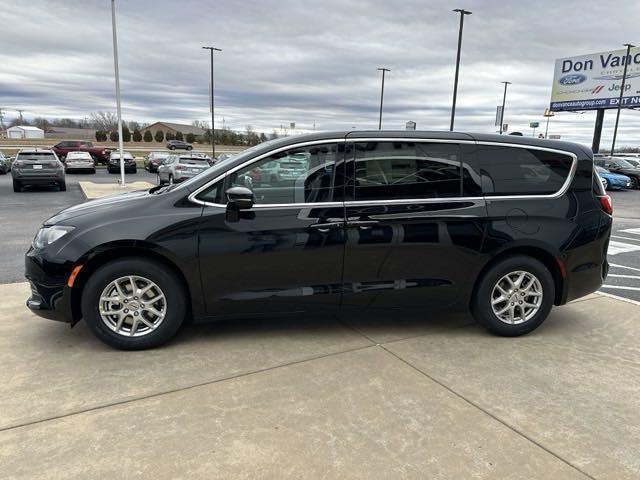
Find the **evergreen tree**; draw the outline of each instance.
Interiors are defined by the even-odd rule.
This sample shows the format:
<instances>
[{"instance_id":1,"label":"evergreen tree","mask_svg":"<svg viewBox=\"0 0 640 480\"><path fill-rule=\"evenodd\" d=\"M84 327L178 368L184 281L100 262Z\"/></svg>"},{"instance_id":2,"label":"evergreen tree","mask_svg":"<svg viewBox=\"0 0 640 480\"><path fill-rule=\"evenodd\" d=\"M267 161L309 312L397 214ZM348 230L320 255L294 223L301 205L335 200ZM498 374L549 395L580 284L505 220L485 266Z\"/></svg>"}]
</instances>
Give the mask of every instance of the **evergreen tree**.
<instances>
[{"instance_id":1,"label":"evergreen tree","mask_svg":"<svg viewBox=\"0 0 640 480\"><path fill-rule=\"evenodd\" d=\"M142 135L137 127L136 129L134 129L132 137L133 139L133 141L138 142L142 141Z\"/></svg>"},{"instance_id":2,"label":"evergreen tree","mask_svg":"<svg viewBox=\"0 0 640 480\"><path fill-rule=\"evenodd\" d=\"M145 142L152 142L153 140L153 136L150 131L151 130L146 130L143 138Z\"/></svg>"},{"instance_id":3,"label":"evergreen tree","mask_svg":"<svg viewBox=\"0 0 640 480\"><path fill-rule=\"evenodd\" d=\"M163 142L164 138L164 132L160 130L157 130L154 137L156 141L156 142L160 143Z\"/></svg>"}]
</instances>

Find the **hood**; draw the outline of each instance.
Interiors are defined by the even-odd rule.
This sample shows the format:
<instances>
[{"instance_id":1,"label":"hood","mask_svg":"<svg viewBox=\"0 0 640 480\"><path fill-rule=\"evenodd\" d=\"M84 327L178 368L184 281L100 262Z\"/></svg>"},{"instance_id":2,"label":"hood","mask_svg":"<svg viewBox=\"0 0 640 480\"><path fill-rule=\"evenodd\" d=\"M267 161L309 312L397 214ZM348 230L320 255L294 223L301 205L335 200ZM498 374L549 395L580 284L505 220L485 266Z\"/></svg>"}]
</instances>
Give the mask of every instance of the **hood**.
<instances>
[{"instance_id":1,"label":"hood","mask_svg":"<svg viewBox=\"0 0 640 480\"><path fill-rule=\"evenodd\" d=\"M71 219L90 214L94 214L102 211L106 212L108 211L113 213L117 210L124 208L131 208L137 203L143 203L147 201L153 201L153 196L149 194L146 190L139 190L130 192L116 194L100 198L76 205L61 211L44 222L45 225L52 225L65 222Z\"/></svg>"}]
</instances>

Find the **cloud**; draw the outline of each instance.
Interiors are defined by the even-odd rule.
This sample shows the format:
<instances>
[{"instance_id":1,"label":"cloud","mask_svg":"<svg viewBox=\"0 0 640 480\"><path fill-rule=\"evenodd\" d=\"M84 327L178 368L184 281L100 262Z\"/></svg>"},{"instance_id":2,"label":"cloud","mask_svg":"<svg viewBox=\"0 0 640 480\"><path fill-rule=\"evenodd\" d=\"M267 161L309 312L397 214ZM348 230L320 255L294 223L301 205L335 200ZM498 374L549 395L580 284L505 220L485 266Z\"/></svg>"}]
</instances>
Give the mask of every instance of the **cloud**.
<instances>
[{"instance_id":1,"label":"cloud","mask_svg":"<svg viewBox=\"0 0 640 480\"><path fill-rule=\"evenodd\" d=\"M296 121L299 129L377 128L381 76L376 68L384 65L392 70L386 77L383 121L385 128L402 128L407 120L416 121L419 129L448 129L459 17L450 10L455 6L474 11L465 21L456 121L456 130L494 132L495 106L502 102L502 80L511 80L505 114L511 129L530 133L529 121L544 122L542 114L549 100L555 58L619 48L623 42L633 42L640 3L630 0L617 2L615 16L606 2L568 1L513 2L490 0L461 0L457 6L445 0L391 2L380 0L310 0L302 2L266 0L239 3L231 0L178 2L139 0L133 2L117 1L117 13L123 112L124 118L150 122L160 120L187 122L209 119L209 57L202 45L214 45L224 50L215 56L216 124L243 130L248 123L265 132ZM103 0L16 0L3 5L3 47L0 53L0 108L25 108L25 116L82 117L95 110L115 110L110 2ZM580 114L560 113L551 120L550 131L566 139L590 144L595 112ZM640 114L635 111L622 111L618 144L636 145L640 134ZM610 142L615 113L606 113L603 146Z\"/></svg>"}]
</instances>

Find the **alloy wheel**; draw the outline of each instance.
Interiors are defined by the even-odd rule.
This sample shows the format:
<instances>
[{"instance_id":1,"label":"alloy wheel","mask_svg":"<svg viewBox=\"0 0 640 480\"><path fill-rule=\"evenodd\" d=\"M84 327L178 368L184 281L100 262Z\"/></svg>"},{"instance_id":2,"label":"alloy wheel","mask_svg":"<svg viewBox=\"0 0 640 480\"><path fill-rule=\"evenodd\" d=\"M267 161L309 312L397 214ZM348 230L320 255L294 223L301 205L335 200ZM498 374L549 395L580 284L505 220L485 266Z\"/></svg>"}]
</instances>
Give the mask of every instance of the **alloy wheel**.
<instances>
[{"instance_id":1,"label":"alloy wheel","mask_svg":"<svg viewBox=\"0 0 640 480\"><path fill-rule=\"evenodd\" d=\"M491 304L493 312L500 321L509 324L521 324L529 320L536 315L542 306L543 292L542 285L538 278L530 272L524 271L515 271L505 275L499 279L492 291L491 298Z\"/></svg>"},{"instance_id":2,"label":"alloy wheel","mask_svg":"<svg viewBox=\"0 0 640 480\"><path fill-rule=\"evenodd\" d=\"M103 290L99 299L98 309L102 322L111 330L120 335L128 337L139 337L149 334L158 328L165 318L167 309L167 303L164 293L158 285L149 279L139 276L131 275L117 278L109 283Z\"/></svg>"}]
</instances>

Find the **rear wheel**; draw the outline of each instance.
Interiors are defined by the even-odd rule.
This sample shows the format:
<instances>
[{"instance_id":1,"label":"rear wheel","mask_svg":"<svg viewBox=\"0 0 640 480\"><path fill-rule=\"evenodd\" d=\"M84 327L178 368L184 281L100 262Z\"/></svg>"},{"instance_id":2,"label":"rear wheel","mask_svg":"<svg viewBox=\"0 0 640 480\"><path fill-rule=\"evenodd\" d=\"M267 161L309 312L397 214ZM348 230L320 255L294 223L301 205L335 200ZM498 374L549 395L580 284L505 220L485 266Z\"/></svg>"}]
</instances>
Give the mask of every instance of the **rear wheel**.
<instances>
[{"instance_id":1,"label":"rear wheel","mask_svg":"<svg viewBox=\"0 0 640 480\"><path fill-rule=\"evenodd\" d=\"M187 311L186 296L183 286L175 279L175 275L160 263L142 258L128 258L107 263L92 274L87 282L82 295L82 314L89 327L98 338L112 347L127 350L136 350L156 347L166 342L175 335L184 320Z\"/></svg>"},{"instance_id":2,"label":"rear wheel","mask_svg":"<svg viewBox=\"0 0 640 480\"><path fill-rule=\"evenodd\" d=\"M637 177L632 177L634 176L630 177L631 184L630 187L632 189L636 189L640 188L640 182L639 182Z\"/></svg>"},{"instance_id":3,"label":"rear wheel","mask_svg":"<svg viewBox=\"0 0 640 480\"><path fill-rule=\"evenodd\" d=\"M472 314L478 322L494 333L504 336L518 336L531 332L544 322L552 307L555 296L555 286L551 274L544 264L532 257L519 255L509 257L494 265L487 271L479 281L472 303Z\"/></svg>"},{"instance_id":4,"label":"rear wheel","mask_svg":"<svg viewBox=\"0 0 640 480\"><path fill-rule=\"evenodd\" d=\"M22 186L20 182L14 179L13 182L13 191L15 192L19 192L22 190Z\"/></svg>"},{"instance_id":5,"label":"rear wheel","mask_svg":"<svg viewBox=\"0 0 640 480\"><path fill-rule=\"evenodd\" d=\"M66 181L62 180L64 181L58 182L59 190L62 191L66 191Z\"/></svg>"},{"instance_id":6,"label":"rear wheel","mask_svg":"<svg viewBox=\"0 0 640 480\"><path fill-rule=\"evenodd\" d=\"M192 147L191 146L187 146L186 149L188 151L192 150Z\"/></svg>"}]
</instances>

